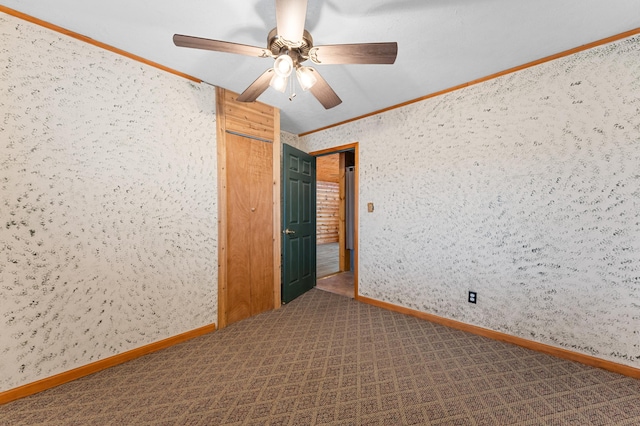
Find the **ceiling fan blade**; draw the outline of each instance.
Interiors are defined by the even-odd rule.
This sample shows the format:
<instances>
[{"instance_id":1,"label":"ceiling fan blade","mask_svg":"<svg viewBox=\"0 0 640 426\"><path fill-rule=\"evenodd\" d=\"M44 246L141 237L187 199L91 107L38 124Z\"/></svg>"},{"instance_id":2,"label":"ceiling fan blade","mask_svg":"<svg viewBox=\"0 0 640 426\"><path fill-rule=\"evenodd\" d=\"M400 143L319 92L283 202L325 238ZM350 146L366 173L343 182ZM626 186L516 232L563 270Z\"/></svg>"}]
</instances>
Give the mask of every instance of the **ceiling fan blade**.
<instances>
[{"instance_id":1,"label":"ceiling fan blade","mask_svg":"<svg viewBox=\"0 0 640 426\"><path fill-rule=\"evenodd\" d=\"M253 46L222 41L184 35L174 34L173 39L175 45L181 47L185 47L223 52L259 57L267 57L272 56L271 52L267 49Z\"/></svg>"},{"instance_id":2,"label":"ceiling fan blade","mask_svg":"<svg viewBox=\"0 0 640 426\"><path fill-rule=\"evenodd\" d=\"M342 101L330 86L314 68L308 67L308 68L313 74L317 80L316 82L309 90L324 107L325 109L329 109L339 105Z\"/></svg>"},{"instance_id":3,"label":"ceiling fan blade","mask_svg":"<svg viewBox=\"0 0 640 426\"><path fill-rule=\"evenodd\" d=\"M380 43L348 44L317 46L309 50L309 58L314 62L318 64L393 64L397 56L397 42L384 42Z\"/></svg>"},{"instance_id":4,"label":"ceiling fan blade","mask_svg":"<svg viewBox=\"0 0 640 426\"><path fill-rule=\"evenodd\" d=\"M270 81L274 74L274 69L270 68L257 78L242 94L238 96L237 101L242 102L252 102L256 100L269 86Z\"/></svg>"},{"instance_id":5,"label":"ceiling fan blade","mask_svg":"<svg viewBox=\"0 0 640 426\"><path fill-rule=\"evenodd\" d=\"M305 24L307 8L307 0L276 0L276 13L277 33L283 40L285 45L289 47L300 47L303 41L303 35Z\"/></svg>"}]
</instances>

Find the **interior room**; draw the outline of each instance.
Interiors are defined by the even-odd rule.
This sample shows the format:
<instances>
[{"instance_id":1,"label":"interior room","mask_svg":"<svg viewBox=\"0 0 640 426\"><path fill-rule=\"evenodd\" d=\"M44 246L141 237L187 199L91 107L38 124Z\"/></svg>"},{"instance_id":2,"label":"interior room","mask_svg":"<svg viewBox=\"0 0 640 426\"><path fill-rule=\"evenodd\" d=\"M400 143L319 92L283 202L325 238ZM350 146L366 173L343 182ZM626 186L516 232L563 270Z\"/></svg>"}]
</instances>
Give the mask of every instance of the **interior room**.
<instances>
[{"instance_id":1,"label":"interior room","mask_svg":"<svg viewBox=\"0 0 640 426\"><path fill-rule=\"evenodd\" d=\"M336 152L316 157L316 272L316 288L328 291L348 297L355 297L354 272L354 206L355 158L353 149L340 152Z\"/></svg>"},{"instance_id":2,"label":"interior room","mask_svg":"<svg viewBox=\"0 0 640 426\"><path fill-rule=\"evenodd\" d=\"M254 0L250 2L111 2L99 5L75 0L0 0L0 323L0 424L634 424L640 422L640 55L640 4L635 0L542 1L406 1Z\"/></svg>"}]
</instances>

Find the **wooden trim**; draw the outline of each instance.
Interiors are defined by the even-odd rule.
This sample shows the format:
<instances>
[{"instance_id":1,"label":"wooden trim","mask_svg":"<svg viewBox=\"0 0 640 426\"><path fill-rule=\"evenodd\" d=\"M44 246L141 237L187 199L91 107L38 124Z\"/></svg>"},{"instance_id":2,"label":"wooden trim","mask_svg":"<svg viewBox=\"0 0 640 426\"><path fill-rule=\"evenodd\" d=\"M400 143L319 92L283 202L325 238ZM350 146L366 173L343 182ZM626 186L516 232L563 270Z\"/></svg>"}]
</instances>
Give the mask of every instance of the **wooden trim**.
<instances>
[{"instance_id":1,"label":"wooden trim","mask_svg":"<svg viewBox=\"0 0 640 426\"><path fill-rule=\"evenodd\" d=\"M347 151L354 151L354 171L355 169L354 182L355 191L354 198L354 248L353 252L354 260L354 298L359 301L358 284L359 280L358 275L359 265L358 267L359 251L359 142L353 142L353 143L311 152L309 154L313 156L318 156Z\"/></svg>"},{"instance_id":2,"label":"wooden trim","mask_svg":"<svg viewBox=\"0 0 640 426\"><path fill-rule=\"evenodd\" d=\"M218 324L219 328L224 328L227 324L226 306L227 296L227 202L226 150L226 142L225 97L225 90L221 88L216 88L216 107L217 139L216 143L217 147L217 169L218 191Z\"/></svg>"},{"instance_id":3,"label":"wooden trim","mask_svg":"<svg viewBox=\"0 0 640 426\"><path fill-rule=\"evenodd\" d=\"M464 83L408 101L356 117L313 130L297 135L301 137L356 121L415 103L439 96L470 86L474 85L535 66L547 62L558 59L606 44L610 43L639 34L640 34L640 27L632 30L577 47L558 53L518 66Z\"/></svg>"},{"instance_id":4,"label":"wooden trim","mask_svg":"<svg viewBox=\"0 0 640 426\"><path fill-rule=\"evenodd\" d=\"M355 141L354 146L354 193L355 191L354 200L354 274L354 296L355 300L359 300L359 234L359 187L360 189L359 180L360 167L359 164L359 143Z\"/></svg>"},{"instance_id":5,"label":"wooden trim","mask_svg":"<svg viewBox=\"0 0 640 426\"><path fill-rule=\"evenodd\" d=\"M203 83L200 79L148 60L136 55L85 36L39 19L10 8L0 5L0 11L23 20L76 39L133 60L170 73L197 83Z\"/></svg>"},{"instance_id":6,"label":"wooden trim","mask_svg":"<svg viewBox=\"0 0 640 426\"><path fill-rule=\"evenodd\" d=\"M357 153L358 141L353 143L347 144L335 147L325 149L311 152L308 154L314 156L319 156L342 152L351 150L355 150Z\"/></svg>"},{"instance_id":7,"label":"wooden trim","mask_svg":"<svg viewBox=\"0 0 640 426\"><path fill-rule=\"evenodd\" d=\"M280 110L274 107L274 127L273 150L273 257L274 279L274 309L280 309L282 300L281 293L281 153L282 147L280 135Z\"/></svg>"},{"instance_id":8,"label":"wooden trim","mask_svg":"<svg viewBox=\"0 0 640 426\"><path fill-rule=\"evenodd\" d=\"M358 301L392 311L412 316L438 324L492 339L512 344L560 358L577 362L634 378L640 379L640 369L606 360L592 356L537 342L500 332L469 324L423 312L362 296L359 296Z\"/></svg>"},{"instance_id":9,"label":"wooden trim","mask_svg":"<svg viewBox=\"0 0 640 426\"><path fill-rule=\"evenodd\" d=\"M115 355L80 367L6 391L0 393L0 405L31 395L106 369L189 340L217 330L215 324L211 324L206 326L170 337L144 346Z\"/></svg>"},{"instance_id":10,"label":"wooden trim","mask_svg":"<svg viewBox=\"0 0 640 426\"><path fill-rule=\"evenodd\" d=\"M349 270L348 260L346 255L347 251L345 242L346 238L346 172L345 168L346 160L346 155L344 152L336 153L339 157L339 198L338 231L339 253L339 271L341 272Z\"/></svg>"},{"instance_id":11,"label":"wooden trim","mask_svg":"<svg viewBox=\"0 0 640 426\"><path fill-rule=\"evenodd\" d=\"M228 90L225 93L225 113L226 129L244 137L255 138L272 142L274 138L274 121L275 107L259 102L244 103L237 100L239 95Z\"/></svg>"}]
</instances>

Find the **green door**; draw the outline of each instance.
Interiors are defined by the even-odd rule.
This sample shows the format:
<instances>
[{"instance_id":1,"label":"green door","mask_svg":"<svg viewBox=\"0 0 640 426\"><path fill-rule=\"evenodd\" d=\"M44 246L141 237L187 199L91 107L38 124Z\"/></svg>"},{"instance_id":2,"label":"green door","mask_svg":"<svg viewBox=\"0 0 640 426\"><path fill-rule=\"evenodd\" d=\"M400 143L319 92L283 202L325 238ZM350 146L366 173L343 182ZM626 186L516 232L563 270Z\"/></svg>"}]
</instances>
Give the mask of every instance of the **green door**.
<instances>
[{"instance_id":1,"label":"green door","mask_svg":"<svg viewBox=\"0 0 640 426\"><path fill-rule=\"evenodd\" d=\"M316 279L316 158L284 143L283 148L283 179L282 190L283 194L282 217L282 302L287 303L314 287Z\"/></svg>"}]
</instances>

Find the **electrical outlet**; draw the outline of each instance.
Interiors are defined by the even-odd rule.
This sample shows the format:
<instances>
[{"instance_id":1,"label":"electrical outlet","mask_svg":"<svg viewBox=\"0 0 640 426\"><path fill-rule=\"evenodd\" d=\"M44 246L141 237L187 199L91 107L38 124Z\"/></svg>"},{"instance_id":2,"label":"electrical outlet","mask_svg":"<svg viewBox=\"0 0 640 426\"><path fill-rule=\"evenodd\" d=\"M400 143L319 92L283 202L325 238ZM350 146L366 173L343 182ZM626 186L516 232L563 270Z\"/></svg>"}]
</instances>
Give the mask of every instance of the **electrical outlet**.
<instances>
[{"instance_id":1,"label":"electrical outlet","mask_svg":"<svg viewBox=\"0 0 640 426\"><path fill-rule=\"evenodd\" d=\"M468 302L471 303L476 304L477 298L477 293L472 291L469 291L468 296Z\"/></svg>"}]
</instances>

